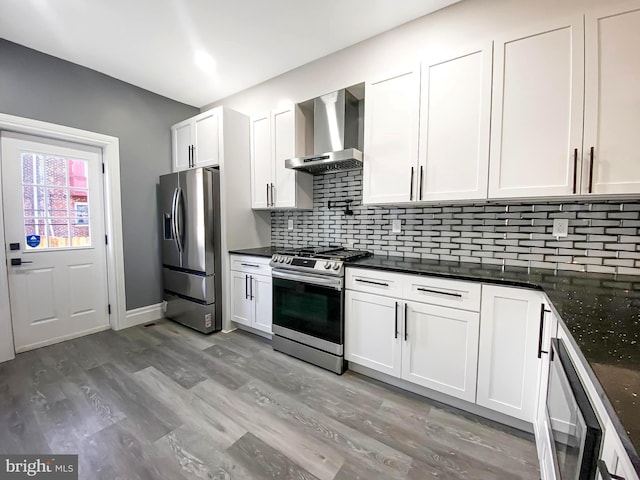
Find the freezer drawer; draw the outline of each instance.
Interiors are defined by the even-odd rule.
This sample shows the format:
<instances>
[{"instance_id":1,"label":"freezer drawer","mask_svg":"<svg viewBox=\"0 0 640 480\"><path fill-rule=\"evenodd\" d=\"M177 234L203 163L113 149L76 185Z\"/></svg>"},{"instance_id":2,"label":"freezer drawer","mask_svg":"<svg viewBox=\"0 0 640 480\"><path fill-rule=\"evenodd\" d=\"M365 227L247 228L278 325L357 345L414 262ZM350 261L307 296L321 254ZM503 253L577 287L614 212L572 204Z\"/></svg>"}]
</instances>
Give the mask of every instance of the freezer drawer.
<instances>
[{"instance_id":1,"label":"freezer drawer","mask_svg":"<svg viewBox=\"0 0 640 480\"><path fill-rule=\"evenodd\" d=\"M219 306L215 304L204 305L164 292L164 299L166 303L165 317L201 332L208 333L221 330L222 326L222 320Z\"/></svg>"},{"instance_id":2,"label":"freezer drawer","mask_svg":"<svg viewBox=\"0 0 640 480\"><path fill-rule=\"evenodd\" d=\"M163 282L164 290L182 296L191 298L204 303L210 304L215 302L215 283L216 279L214 275L207 276L203 276L171 269L165 267L163 270Z\"/></svg>"}]
</instances>

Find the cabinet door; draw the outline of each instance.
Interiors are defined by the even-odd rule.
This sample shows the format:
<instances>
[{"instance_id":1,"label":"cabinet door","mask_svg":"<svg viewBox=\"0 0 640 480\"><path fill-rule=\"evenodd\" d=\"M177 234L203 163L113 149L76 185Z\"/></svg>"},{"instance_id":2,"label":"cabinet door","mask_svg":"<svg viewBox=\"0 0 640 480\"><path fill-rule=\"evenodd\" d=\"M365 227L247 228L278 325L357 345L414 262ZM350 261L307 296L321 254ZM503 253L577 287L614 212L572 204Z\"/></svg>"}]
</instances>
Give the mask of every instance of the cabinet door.
<instances>
[{"instance_id":1,"label":"cabinet door","mask_svg":"<svg viewBox=\"0 0 640 480\"><path fill-rule=\"evenodd\" d=\"M257 329L268 333L272 333L272 278L269 276L258 275L250 277L251 285L251 294L253 298L255 313L252 326Z\"/></svg>"},{"instance_id":2,"label":"cabinet door","mask_svg":"<svg viewBox=\"0 0 640 480\"><path fill-rule=\"evenodd\" d=\"M487 197L487 185L489 153L491 90L492 46L490 42L454 55L429 59L423 62L421 78L420 143L420 162L418 176L418 200L438 200L483 199Z\"/></svg>"},{"instance_id":3,"label":"cabinet door","mask_svg":"<svg viewBox=\"0 0 640 480\"><path fill-rule=\"evenodd\" d=\"M190 167L190 148L192 144L192 125L191 120L188 120L175 125L171 128L172 134L172 153L173 171L177 171L184 170Z\"/></svg>"},{"instance_id":4,"label":"cabinet door","mask_svg":"<svg viewBox=\"0 0 640 480\"><path fill-rule=\"evenodd\" d=\"M407 202L417 200L419 107L420 71L417 65L412 68L365 84L364 158L363 173L363 204L382 204Z\"/></svg>"},{"instance_id":5,"label":"cabinet door","mask_svg":"<svg viewBox=\"0 0 640 480\"><path fill-rule=\"evenodd\" d=\"M611 421L609 419L605 428L603 442L600 457L606 465L609 474L617 475L625 480L638 480L638 476L628 455ZM600 472L597 480L601 480L604 478Z\"/></svg>"},{"instance_id":6,"label":"cabinet door","mask_svg":"<svg viewBox=\"0 0 640 480\"><path fill-rule=\"evenodd\" d=\"M401 307L400 302L393 298L346 290L345 303L345 356L347 360L399 378L401 374Z\"/></svg>"},{"instance_id":7,"label":"cabinet door","mask_svg":"<svg viewBox=\"0 0 640 480\"><path fill-rule=\"evenodd\" d=\"M549 378L550 359L548 353L541 355L541 363L539 377L537 384L537 403L534 423L534 430L538 452L541 474L541 478L546 479L555 479L556 475L553 458L553 448L551 444L551 432L548 419L547 410L547 394ZM551 338L556 336L557 330L557 319L550 310L548 302L544 301L544 306L545 310L544 313L541 350L545 352L550 352Z\"/></svg>"},{"instance_id":8,"label":"cabinet door","mask_svg":"<svg viewBox=\"0 0 640 480\"><path fill-rule=\"evenodd\" d=\"M479 324L479 314L477 313L407 301L402 352L402 378L443 393L472 402L475 402Z\"/></svg>"},{"instance_id":9,"label":"cabinet door","mask_svg":"<svg viewBox=\"0 0 640 480\"><path fill-rule=\"evenodd\" d=\"M253 308L254 304L249 295L250 290L249 283L249 275L239 272L231 271L231 319L235 322L248 326L251 326L253 315Z\"/></svg>"},{"instance_id":10,"label":"cabinet door","mask_svg":"<svg viewBox=\"0 0 640 480\"><path fill-rule=\"evenodd\" d=\"M272 166L271 127L271 122L270 113L254 116L250 119L251 132L251 176L252 208L267 208L271 206L271 200Z\"/></svg>"},{"instance_id":11,"label":"cabinet door","mask_svg":"<svg viewBox=\"0 0 640 480\"><path fill-rule=\"evenodd\" d=\"M273 112L271 119L272 123L273 167L274 189L272 203L279 208L293 208L297 206L297 184L298 178L312 177L310 175L285 168L285 160L299 156L304 155L304 126L301 122L302 115L297 106L293 105Z\"/></svg>"},{"instance_id":12,"label":"cabinet door","mask_svg":"<svg viewBox=\"0 0 640 480\"><path fill-rule=\"evenodd\" d=\"M482 292L481 322L478 361L477 404L528 422L534 422L537 404L538 378L541 361L538 357L538 343L541 308L543 297L541 293L529 290L488 285L483 285Z\"/></svg>"},{"instance_id":13,"label":"cabinet door","mask_svg":"<svg viewBox=\"0 0 640 480\"><path fill-rule=\"evenodd\" d=\"M493 98L491 132L489 198L569 195L574 193L574 174L582 143L584 73L583 21L581 16L548 28L509 37L495 42Z\"/></svg>"},{"instance_id":14,"label":"cabinet door","mask_svg":"<svg viewBox=\"0 0 640 480\"><path fill-rule=\"evenodd\" d=\"M194 167L219 165L220 161L219 146L219 132L220 112L219 108L202 113L193 119L194 139L195 154L194 163Z\"/></svg>"},{"instance_id":15,"label":"cabinet door","mask_svg":"<svg viewBox=\"0 0 640 480\"><path fill-rule=\"evenodd\" d=\"M584 173L582 177L583 193L610 194L631 194L640 192L640 162L637 155L640 150L640 138L638 131L640 124L640 88L640 58L637 47L640 43L640 1L622 6L614 6L586 15L585 82ZM593 164L591 160L591 150L593 146Z\"/></svg>"},{"instance_id":16,"label":"cabinet door","mask_svg":"<svg viewBox=\"0 0 640 480\"><path fill-rule=\"evenodd\" d=\"M534 422L534 429L537 435L538 430L542 431L547 422L547 413L546 404L549 379L550 359L548 353L551 347L551 339L557 335L557 319L550 309L548 302L543 301L544 310L540 312L542 332L538 333L542 335L541 346L542 353L540 360L540 368L539 379L537 383L537 395L536 418Z\"/></svg>"},{"instance_id":17,"label":"cabinet door","mask_svg":"<svg viewBox=\"0 0 640 480\"><path fill-rule=\"evenodd\" d=\"M554 447L551 438L551 430L546 419L543 424L540 437L536 431L536 445L538 449L539 461L541 475L541 479L546 480L556 480L558 477L556 470L556 465L554 459Z\"/></svg>"}]
</instances>

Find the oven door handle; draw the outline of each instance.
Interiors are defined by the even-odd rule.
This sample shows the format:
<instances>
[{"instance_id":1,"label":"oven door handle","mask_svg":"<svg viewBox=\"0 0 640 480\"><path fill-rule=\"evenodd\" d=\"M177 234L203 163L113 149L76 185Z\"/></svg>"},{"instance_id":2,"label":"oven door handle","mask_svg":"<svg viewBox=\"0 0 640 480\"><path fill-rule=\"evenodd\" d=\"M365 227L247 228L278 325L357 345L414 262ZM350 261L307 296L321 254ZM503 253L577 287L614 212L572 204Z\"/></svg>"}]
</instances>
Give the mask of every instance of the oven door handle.
<instances>
[{"instance_id":1,"label":"oven door handle","mask_svg":"<svg viewBox=\"0 0 640 480\"><path fill-rule=\"evenodd\" d=\"M340 291L343 287L343 282L341 278L326 277L313 275L306 275L298 273L291 273L273 269L272 272L272 277L286 280L297 281L303 283L332 288Z\"/></svg>"}]
</instances>

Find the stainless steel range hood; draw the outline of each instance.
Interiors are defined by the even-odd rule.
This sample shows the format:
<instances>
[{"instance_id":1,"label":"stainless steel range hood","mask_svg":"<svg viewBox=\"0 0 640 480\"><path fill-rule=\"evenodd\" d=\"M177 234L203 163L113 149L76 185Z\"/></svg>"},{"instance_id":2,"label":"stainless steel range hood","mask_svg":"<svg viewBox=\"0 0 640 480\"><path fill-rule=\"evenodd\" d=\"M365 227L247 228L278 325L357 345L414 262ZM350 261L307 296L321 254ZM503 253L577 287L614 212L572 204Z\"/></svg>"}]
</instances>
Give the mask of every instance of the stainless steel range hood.
<instances>
[{"instance_id":1,"label":"stainless steel range hood","mask_svg":"<svg viewBox=\"0 0 640 480\"><path fill-rule=\"evenodd\" d=\"M285 167L313 174L322 174L331 172L358 169L362 168L363 157L362 153L358 148L359 118L358 100L349 92L343 89L314 99L314 154L307 156L285 160Z\"/></svg>"}]
</instances>

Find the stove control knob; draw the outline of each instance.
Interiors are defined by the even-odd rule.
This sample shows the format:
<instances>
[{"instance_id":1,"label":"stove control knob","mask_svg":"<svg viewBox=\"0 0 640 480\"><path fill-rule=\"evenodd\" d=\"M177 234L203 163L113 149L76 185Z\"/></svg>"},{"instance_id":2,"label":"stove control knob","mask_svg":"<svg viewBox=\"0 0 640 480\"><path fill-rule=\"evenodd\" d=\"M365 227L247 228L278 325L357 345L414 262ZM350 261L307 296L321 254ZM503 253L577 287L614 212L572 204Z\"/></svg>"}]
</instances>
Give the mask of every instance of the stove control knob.
<instances>
[{"instance_id":1,"label":"stove control knob","mask_svg":"<svg viewBox=\"0 0 640 480\"><path fill-rule=\"evenodd\" d=\"M330 269L332 265L332 263L328 261L325 261L324 266L325 269Z\"/></svg>"},{"instance_id":2,"label":"stove control knob","mask_svg":"<svg viewBox=\"0 0 640 480\"><path fill-rule=\"evenodd\" d=\"M278 261L281 263L284 263L285 259L285 257L281 256L280 256Z\"/></svg>"},{"instance_id":3,"label":"stove control knob","mask_svg":"<svg viewBox=\"0 0 640 480\"><path fill-rule=\"evenodd\" d=\"M338 262L337 262L333 264L333 269L335 270L339 270L341 266L342 265Z\"/></svg>"},{"instance_id":4,"label":"stove control knob","mask_svg":"<svg viewBox=\"0 0 640 480\"><path fill-rule=\"evenodd\" d=\"M286 265L287 264L291 264L292 262L292 258L290 257L289 257L285 258Z\"/></svg>"}]
</instances>

